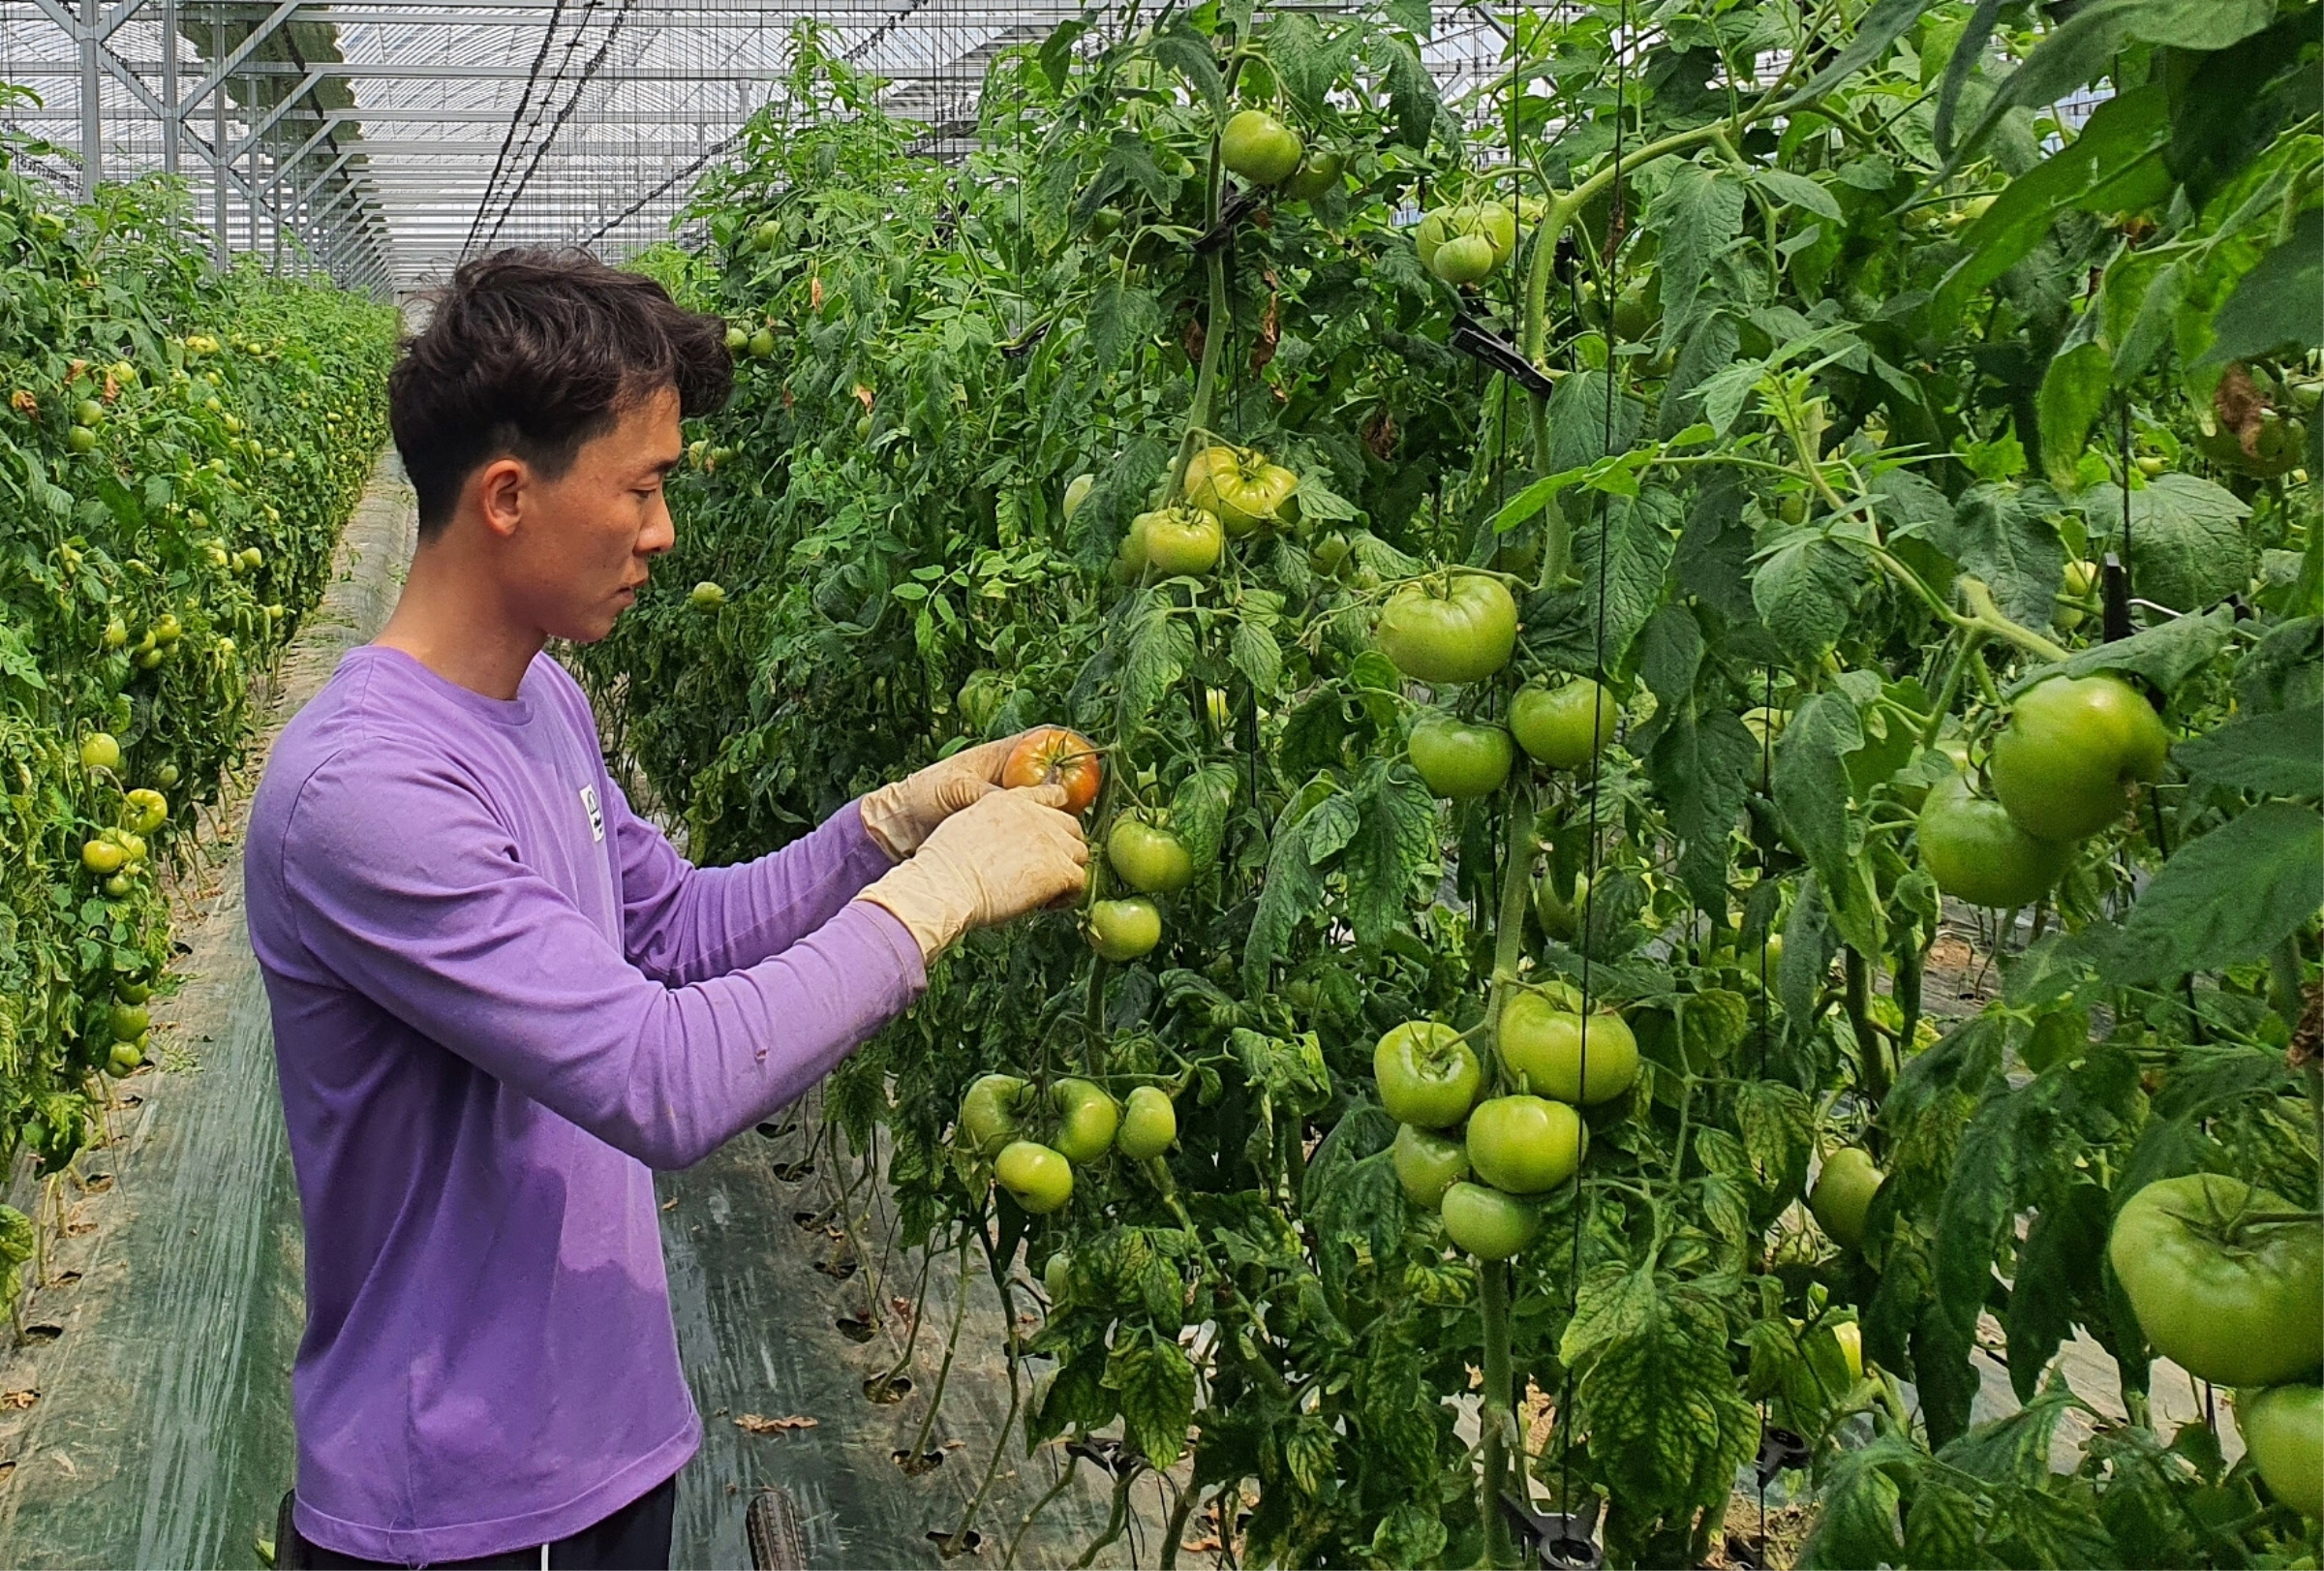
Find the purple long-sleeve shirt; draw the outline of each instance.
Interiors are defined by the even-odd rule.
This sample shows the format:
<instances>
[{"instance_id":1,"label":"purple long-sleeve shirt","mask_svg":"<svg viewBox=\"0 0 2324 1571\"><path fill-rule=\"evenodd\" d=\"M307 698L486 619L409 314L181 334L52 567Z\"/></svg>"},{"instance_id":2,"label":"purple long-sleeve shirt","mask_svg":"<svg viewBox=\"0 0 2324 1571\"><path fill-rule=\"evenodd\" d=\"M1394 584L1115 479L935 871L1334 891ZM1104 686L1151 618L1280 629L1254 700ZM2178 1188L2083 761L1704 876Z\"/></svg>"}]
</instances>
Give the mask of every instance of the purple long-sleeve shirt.
<instances>
[{"instance_id":1,"label":"purple long-sleeve shirt","mask_svg":"<svg viewBox=\"0 0 2324 1571\"><path fill-rule=\"evenodd\" d=\"M672 1476L698 1445L701 1428L678 1361L650 1169L684 1167L798 1095L925 987L921 952L893 915L853 896L890 866L852 804L801 842L749 866L697 871L629 808L602 765L586 698L553 660L536 658L512 702L458 688L400 651L356 648L278 739L251 815L246 872L250 931L271 998L278 1068L306 1229L307 1326L293 1371L299 1531L350 1556L413 1564L499 1554L569 1536Z\"/></svg>"}]
</instances>

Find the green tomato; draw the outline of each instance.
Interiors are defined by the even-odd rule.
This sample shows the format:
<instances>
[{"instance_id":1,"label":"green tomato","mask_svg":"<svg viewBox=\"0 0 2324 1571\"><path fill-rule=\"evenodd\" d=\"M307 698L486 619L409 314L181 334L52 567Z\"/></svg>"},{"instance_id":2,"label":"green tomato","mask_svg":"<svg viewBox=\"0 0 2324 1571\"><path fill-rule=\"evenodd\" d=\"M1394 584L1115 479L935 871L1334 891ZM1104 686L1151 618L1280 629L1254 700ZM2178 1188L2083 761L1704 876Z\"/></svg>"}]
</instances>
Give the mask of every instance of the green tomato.
<instances>
[{"instance_id":1,"label":"green tomato","mask_svg":"<svg viewBox=\"0 0 2324 1571\"><path fill-rule=\"evenodd\" d=\"M1198 508L1217 518L1228 535L1239 539L1269 527L1297 523L1297 475L1252 451L1220 445L1201 449L1189 460L1182 483L1187 498Z\"/></svg>"},{"instance_id":2,"label":"green tomato","mask_svg":"<svg viewBox=\"0 0 2324 1571\"><path fill-rule=\"evenodd\" d=\"M114 984L114 997L121 1002L131 1004L143 1004L151 996L151 985L143 981L124 978Z\"/></svg>"},{"instance_id":3,"label":"green tomato","mask_svg":"<svg viewBox=\"0 0 2324 1571\"><path fill-rule=\"evenodd\" d=\"M93 451L99 444L94 431L85 426L74 425L67 428L65 435L66 445L73 453L83 454Z\"/></svg>"},{"instance_id":4,"label":"green tomato","mask_svg":"<svg viewBox=\"0 0 2324 1571\"><path fill-rule=\"evenodd\" d=\"M1049 1095L1059 1120L1053 1146L1072 1162L1085 1163L1096 1160L1112 1148L1120 1120L1120 1106L1101 1087L1081 1078L1061 1078L1053 1085Z\"/></svg>"},{"instance_id":5,"label":"green tomato","mask_svg":"<svg viewBox=\"0 0 2324 1571\"><path fill-rule=\"evenodd\" d=\"M1514 1194L1537 1194L1549 1190L1572 1176L1578 1164L1583 1133L1578 1114L1568 1104L1519 1093L1491 1098L1478 1105L1470 1115L1466 1132L1467 1155L1480 1180Z\"/></svg>"},{"instance_id":6,"label":"green tomato","mask_svg":"<svg viewBox=\"0 0 2324 1571\"><path fill-rule=\"evenodd\" d=\"M2170 743L2169 732L2143 694L2118 677L2103 674L2081 678L2061 676L2042 681L2018 696L2010 722L1993 743L1989 771L1995 793L2021 829L2041 840L2071 841L2098 832L2121 817L2129 805L2131 783L2159 779Z\"/></svg>"},{"instance_id":7,"label":"green tomato","mask_svg":"<svg viewBox=\"0 0 2324 1571\"><path fill-rule=\"evenodd\" d=\"M1043 1284L1053 1308L1070 1303L1073 1297L1074 1274L1070 1251L1059 1249L1052 1253L1043 1270Z\"/></svg>"},{"instance_id":8,"label":"green tomato","mask_svg":"<svg viewBox=\"0 0 2324 1571\"><path fill-rule=\"evenodd\" d=\"M1482 1082L1482 1068L1475 1052L1452 1027L1435 1022L1414 1021L1391 1028L1376 1044L1373 1064L1383 1105L1393 1119L1426 1128L1439 1129L1456 1125L1469 1112Z\"/></svg>"},{"instance_id":9,"label":"green tomato","mask_svg":"<svg viewBox=\"0 0 2324 1571\"><path fill-rule=\"evenodd\" d=\"M1497 267L1513 257L1516 244L1516 216L1506 203L1498 200L1486 200L1476 207L1474 233L1487 240L1493 254L1493 265Z\"/></svg>"},{"instance_id":10,"label":"green tomato","mask_svg":"<svg viewBox=\"0 0 2324 1571\"><path fill-rule=\"evenodd\" d=\"M775 354L776 339L772 327L762 327L751 333L747 341L747 347L752 357L767 358Z\"/></svg>"},{"instance_id":11,"label":"green tomato","mask_svg":"<svg viewBox=\"0 0 2324 1571\"><path fill-rule=\"evenodd\" d=\"M112 1046L107 1057L107 1071L112 1078L124 1078L142 1065L144 1059L141 1048L133 1042L119 1042Z\"/></svg>"},{"instance_id":12,"label":"green tomato","mask_svg":"<svg viewBox=\"0 0 2324 1571\"><path fill-rule=\"evenodd\" d=\"M1635 1036L1621 1017L1607 1011L1590 1015L1585 1032L1583 1016L1561 1009L1541 994L1522 992L1510 999L1501 1016L1497 1047L1506 1073L1523 1077L1533 1093L1567 1102L1594 1105L1617 1098L1630 1090L1638 1075L1638 1052Z\"/></svg>"},{"instance_id":13,"label":"green tomato","mask_svg":"<svg viewBox=\"0 0 2324 1571\"><path fill-rule=\"evenodd\" d=\"M1027 1086L1024 1078L993 1072L974 1081L963 1098L958 1122L958 1139L968 1149L989 1158L995 1155L1018 1136L1020 1126L1017 1109Z\"/></svg>"},{"instance_id":14,"label":"green tomato","mask_svg":"<svg viewBox=\"0 0 2324 1571\"><path fill-rule=\"evenodd\" d=\"M1088 942L1100 957L1113 963L1126 963L1146 955L1155 947L1161 935L1161 914L1151 900L1141 898L1094 901L1087 914Z\"/></svg>"},{"instance_id":15,"label":"green tomato","mask_svg":"<svg viewBox=\"0 0 2324 1571\"><path fill-rule=\"evenodd\" d=\"M1192 858L1177 834L1128 814L1116 819L1105 843L1109 864L1129 887L1143 894L1167 894L1184 888L1196 876Z\"/></svg>"},{"instance_id":16,"label":"green tomato","mask_svg":"<svg viewBox=\"0 0 2324 1571\"><path fill-rule=\"evenodd\" d=\"M1504 1260L1516 1254L1533 1242L1541 1226L1537 1208L1496 1189L1469 1182L1455 1182L1445 1190L1440 1205L1446 1232L1455 1246L1484 1260Z\"/></svg>"},{"instance_id":17,"label":"green tomato","mask_svg":"<svg viewBox=\"0 0 2324 1571\"><path fill-rule=\"evenodd\" d=\"M760 223L754 230L751 242L754 250L762 253L772 251L780 244L781 236L780 225L777 221L769 220Z\"/></svg>"},{"instance_id":18,"label":"green tomato","mask_svg":"<svg viewBox=\"0 0 2324 1571\"><path fill-rule=\"evenodd\" d=\"M73 414L74 423L85 427L94 427L103 422L106 415L105 407L94 399L82 399L76 404ZM229 426L231 430L237 427Z\"/></svg>"},{"instance_id":19,"label":"green tomato","mask_svg":"<svg viewBox=\"0 0 2324 1571\"><path fill-rule=\"evenodd\" d=\"M1339 187L1344 171L1344 160L1338 153L1324 150L1310 152L1284 185L1285 194L1295 200L1315 200Z\"/></svg>"},{"instance_id":20,"label":"green tomato","mask_svg":"<svg viewBox=\"0 0 2324 1571\"><path fill-rule=\"evenodd\" d=\"M1458 207L1435 209L1424 215L1414 233L1417 254L1422 267L1434 272L1434 261L1438 252L1447 241L1461 232L1470 209Z\"/></svg>"},{"instance_id":21,"label":"green tomato","mask_svg":"<svg viewBox=\"0 0 2324 1571\"><path fill-rule=\"evenodd\" d=\"M1141 1161L1163 1155L1177 1140L1177 1118L1171 1096L1158 1086L1139 1086L1130 1092L1116 1141L1116 1149L1127 1158Z\"/></svg>"},{"instance_id":22,"label":"green tomato","mask_svg":"<svg viewBox=\"0 0 2324 1571\"><path fill-rule=\"evenodd\" d=\"M689 601L695 607L701 609L715 609L722 605L727 598L722 586L713 580L704 580L697 583L689 593Z\"/></svg>"},{"instance_id":23,"label":"green tomato","mask_svg":"<svg viewBox=\"0 0 2324 1571\"><path fill-rule=\"evenodd\" d=\"M1408 1124L1400 1124L1391 1149L1391 1163L1408 1201L1418 1209L1438 1210L1448 1187L1469 1176L1470 1162L1464 1143Z\"/></svg>"},{"instance_id":24,"label":"green tomato","mask_svg":"<svg viewBox=\"0 0 2324 1571\"><path fill-rule=\"evenodd\" d=\"M117 900L126 898L132 893L135 886L132 878L125 873L119 873L106 878L103 883L104 893L109 898Z\"/></svg>"},{"instance_id":25,"label":"green tomato","mask_svg":"<svg viewBox=\"0 0 2324 1571\"><path fill-rule=\"evenodd\" d=\"M1644 339L1653 329L1659 320L1659 315L1648 302L1646 285L1640 282L1632 284L1617 296L1612 310L1611 323L1615 335L1622 340L1635 342Z\"/></svg>"},{"instance_id":26,"label":"green tomato","mask_svg":"<svg viewBox=\"0 0 2324 1571\"><path fill-rule=\"evenodd\" d=\"M107 732L93 732L81 741L78 748L78 759L83 768L90 771L117 772L123 764L123 752L117 740Z\"/></svg>"},{"instance_id":27,"label":"green tomato","mask_svg":"<svg viewBox=\"0 0 2324 1571\"><path fill-rule=\"evenodd\" d=\"M102 642L106 649L120 649L128 644L128 631L125 623L119 616L109 619L102 634Z\"/></svg>"},{"instance_id":28,"label":"green tomato","mask_svg":"<svg viewBox=\"0 0 2324 1571\"><path fill-rule=\"evenodd\" d=\"M157 786L164 789L172 788L178 784L181 776L178 766L170 762L165 762L155 770L154 776Z\"/></svg>"},{"instance_id":29,"label":"green tomato","mask_svg":"<svg viewBox=\"0 0 2324 1571\"><path fill-rule=\"evenodd\" d=\"M175 644L183 635L183 625L174 613L166 612L152 625L151 635L157 646L165 648Z\"/></svg>"},{"instance_id":30,"label":"green tomato","mask_svg":"<svg viewBox=\"0 0 2324 1571\"><path fill-rule=\"evenodd\" d=\"M2087 604L2096 593L2101 577L2101 570L2097 565L2086 559L2067 562L2064 570L2060 592L2061 601L2053 614L2053 624L2062 631L2072 631L2087 619ZM2155 473L2159 473L2160 460L2155 460L2158 467ZM2142 470L2148 460L2141 459Z\"/></svg>"},{"instance_id":31,"label":"green tomato","mask_svg":"<svg viewBox=\"0 0 2324 1571\"><path fill-rule=\"evenodd\" d=\"M1215 569L1223 550L1224 533L1219 519L1199 508L1171 508L1140 514L1132 528L1141 542L1146 563L1163 576L1198 576Z\"/></svg>"},{"instance_id":32,"label":"green tomato","mask_svg":"<svg viewBox=\"0 0 2324 1571\"><path fill-rule=\"evenodd\" d=\"M85 868L101 877L117 874L128 861L127 852L118 843L110 839L102 838L85 841L81 850L81 860Z\"/></svg>"},{"instance_id":33,"label":"green tomato","mask_svg":"<svg viewBox=\"0 0 2324 1571\"><path fill-rule=\"evenodd\" d=\"M108 1030L114 1041L132 1041L144 1034L151 1025L147 1009L141 1004L115 1003L108 1009L107 1024Z\"/></svg>"},{"instance_id":34,"label":"green tomato","mask_svg":"<svg viewBox=\"0 0 2324 1571\"><path fill-rule=\"evenodd\" d=\"M2311 1519L2324 1518L2324 1388L2312 1383L2288 1383L2258 1391L2238 1391L2235 1402L2236 1422L2255 1468L2278 1500Z\"/></svg>"},{"instance_id":35,"label":"green tomato","mask_svg":"<svg viewBox=\"0 0 2324 1571\"><path fill-rule=\"evenodd\" d=\"M1075 477L1069 481L1062 498L1062 517L1070 523L1095 487L1094 474L1085 473Z\"/></svg>"},{"instance_id":36,"label":"green tomato","mask_svg":"<svg viewBox=\"0 0 2324 1571\"><path fill-rule=\"evenodd\" d=\"M994 1177L1024 1210L1035 1216L1054 1214L1070 1200L1074 1185L1071 1164L1062 1154L1045 1145L1020 1140L1005 1146L994 1162Z\"/></svg>"},{"instance_id":37,"label":"green tomato","mask_svg":"<svg viewBox=\"0 0 2324 1571\"><path fill-rule=\"evenodd\" d=\"M1479 283L1493 271L1497 260L1490 241L1483 234L1462 234L1449 238L1436 248L1428 262L1429 270L1443 282L1458 287Z\"/></svg>"},{"instance_id":38,"label":"green tomato","mask_svg":"<svg viewBox=\"0 0 2324 1571\"><path fill-rule=\"evenodd\" d=\"M2300 1222L2248 1222L2248 1215L2294 1213L2291 1203L2230 1177L2205 1173L2149 1183L2120 1207L2109 1237L2108 1257L2150 1344L2198 1378L2234 1386L2262 1386L2314 1379L2324 1361L2324 1225L2311 1214Z\"/></svg>"},{"instance_id":39,"label":"green tomato","mask_svg":"<svg viewBox=\"0 0 2324 1571\"><path fill-rule=\"evenodd\" d=\"M1553 767L1577 771L1613 740L1622 710L1610 692L1591 679L1577 678L1553 689L1528 685L1511 698L1508 721L1517 742L1532 758Z\"/></svg>"},{"instance_id":40,"label":"green tomato","mask_svg":"<svg viewBox=\"0 0 2324 1571\"><path fill-rule=\"evenodd\" d=\"M1490 677L1506 666L1514 652L1518 615L1512 594L1495 576L1458 570L1445 577L1413 581L1396 590L1383 609L1375 635L1380 648L1402 674L1414 680L1436 684L1470 683Z\"/></svg>"},{"instance_id":41,"label":"green tomato","mask_svg":"<svg viewBox=\"0 0 2324 1571\"><path fill-rule=\"evenodd\" d=\"M1496 725L1465 724L1439 710L1424 714L1413 726L1407 749L1411 760L1434 795L1454 799L1466 799L1486 795L1500 788L1507 779L1514 755L1510 733Z\"/></svg>"},{"instance_id":42,"label":"green tomato","mask_svg":"<svg viewBox=\"0 0 2324 1571\"><path fill-rule=\"evenodd\" d=\"M138 835L149 834L159 830L168 819L168 814L167 799L161 792L147 788L138 788L126 793L121 826Z\"/></svg>"},{"instance_id":43,"label":"green tomato","mask_svg":"<svg viewBox=\"0 0 2324 1571\"><path fill-rule=\"evenodd\" d=\"M1344 533L1332 531L1316 539L1309 549L1309 566L1315 572L1327 577L1335 576L1351 555L1352 543Z\"/></svg>"},{"instance_id":44,"label":"green tomato","mask_svg":"<svg viewBox=\"0 0 2324 1571\"><path fill-rule=\"evenodd\" d=\"M750 336L749 332L738 326L729 326L724 332L724 345L731 355L740 355L748 353Z\"/></svg>"},{"instance_id":45,"label":"green tomato","mask_svg":"<svg viewBox=\"0 0 2324 1571\"><path fill-rule=\"evenodd\" d=\"M1871 1155L1860 1148L1849 1147L1837 1151L1824 1160L1808 1200L1811 1211L1829 1238L1850 1250L1862 1248L1868 1209L1886 1176L1874 1165Z\"/></svg>"},{"instance_id":46,"label":"green tomato","mask_svg":"<svg viewBox=\"0 0 2324 1571\"><path fill-rule=\"evenodd\" d=\"M2074 856L2071 843L2040 840L2027 833L2001 804L1975 794L1971 775L1959 773L1932 787L1918 817L1917 839L1922 859L1942 892L1972 905L2007 910L2028 905L2047 894Z\"/></svg>"},{"instance_id":47,"label":"green tomato","mask_svg":"<svg viewBox=\"0 0 2324 1571\"><path fill-rule=\"evenodd\" d=\"M1298 134L1264 109L1247 108L1230 118L1220 134L1220 157L1229 170L1260 187L1279 185L1296 171L1303 155L1303 145Z\"/></svg>"}]
</instances>

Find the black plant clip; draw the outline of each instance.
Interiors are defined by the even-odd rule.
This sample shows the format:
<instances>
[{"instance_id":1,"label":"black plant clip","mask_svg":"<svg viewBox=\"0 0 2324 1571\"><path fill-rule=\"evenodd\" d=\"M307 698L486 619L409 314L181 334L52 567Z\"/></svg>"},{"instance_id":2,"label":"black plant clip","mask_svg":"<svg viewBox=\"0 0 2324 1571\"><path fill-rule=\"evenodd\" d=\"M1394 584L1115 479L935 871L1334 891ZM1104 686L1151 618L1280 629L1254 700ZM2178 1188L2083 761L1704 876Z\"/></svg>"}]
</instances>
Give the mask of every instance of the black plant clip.
<instances>
[{"instance_id":1,"label":"black plant clip","mask_svg":"<svg viewBox=\"0 0 2324 1571\"><path fill-rule=\"evenodd\" d=\"M1264 205L1261 198L1246 189L1230 186L1223 200L1219 221L1212 229L1196 239L1193 247L1196 255L1206 255L1227 244L1238 225L1246 216Z\"/></svg>"},{"instance_id":2,"label":"black plant clip","mask_svg":"<svg viewBox=\"0 0 2324 1571\"><path fill-rule=\"evenodd\" d=\"M1511 343L1464 313L1456 318L1451 348L1508 377L1536 397L1547 399L1554 389L1554 385L1547 376L1535 366Z\"/></svg>"}]
</instances>

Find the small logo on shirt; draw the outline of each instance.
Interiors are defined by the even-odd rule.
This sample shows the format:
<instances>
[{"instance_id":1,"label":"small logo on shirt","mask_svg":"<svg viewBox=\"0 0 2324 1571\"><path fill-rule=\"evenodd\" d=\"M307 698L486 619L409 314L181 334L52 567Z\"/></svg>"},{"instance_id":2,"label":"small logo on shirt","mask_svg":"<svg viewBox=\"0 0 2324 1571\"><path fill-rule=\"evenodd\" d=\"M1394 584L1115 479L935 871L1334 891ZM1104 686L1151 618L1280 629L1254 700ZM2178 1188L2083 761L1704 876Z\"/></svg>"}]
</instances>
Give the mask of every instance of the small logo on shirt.
<instances>
[{"instance_id":1,"label":"small logo on shirt","mask_svg":"<svg viewBox=\"0 0 2324 1571\"><path fill-rule=\"evenodd\" d=\"M588 816L593 836L593 842L601 843L604 837L603 817L598 799L593 786L585 785L579 788L579 797Z\"/></svg>"}]
</instances>

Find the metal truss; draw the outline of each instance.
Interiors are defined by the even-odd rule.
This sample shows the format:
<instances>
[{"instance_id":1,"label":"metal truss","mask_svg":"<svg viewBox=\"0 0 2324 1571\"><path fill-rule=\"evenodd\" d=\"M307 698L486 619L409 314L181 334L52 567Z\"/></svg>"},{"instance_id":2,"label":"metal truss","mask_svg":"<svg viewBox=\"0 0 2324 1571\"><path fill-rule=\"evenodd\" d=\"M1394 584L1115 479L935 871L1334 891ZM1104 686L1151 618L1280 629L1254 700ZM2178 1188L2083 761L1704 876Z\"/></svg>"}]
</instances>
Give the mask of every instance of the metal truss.
<instances>
[{"instance_id":1,"label":"metal truss","mask_svg":"<svg viewBox=\"0 0 2324 1571\"><path fill-rule=\"evenodd\" d=\"M41 101L0 109L0 122L48 147L26 156L33 168L76 190L155 170L181 177L221 259L250 251L282 270L324 273L345 286L390 297L437 285L462 258L510 244L584 244L614 259L668 238L698 173L725 153L745 120L783 90L797 23L815 20L831 47L886 81L890 108L928 125L927 152L957 155L990 60L1083 11L1073 0L0 0L0 79L33 89ZM1452 89L1487 77L1501 49L1499 30L1483 11L1442 0L1430 63Z\"/></svg>"}]
</instances>

